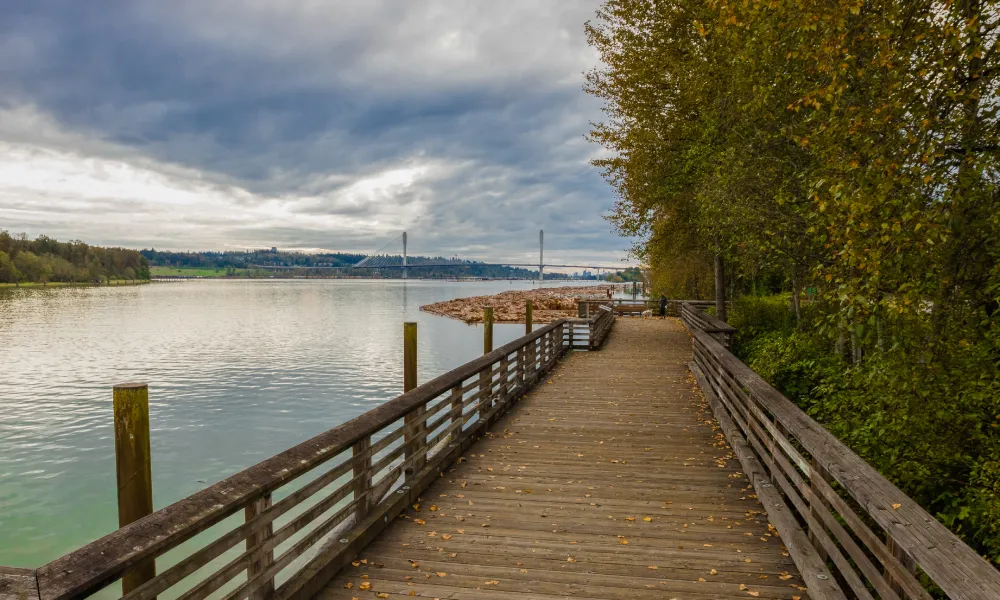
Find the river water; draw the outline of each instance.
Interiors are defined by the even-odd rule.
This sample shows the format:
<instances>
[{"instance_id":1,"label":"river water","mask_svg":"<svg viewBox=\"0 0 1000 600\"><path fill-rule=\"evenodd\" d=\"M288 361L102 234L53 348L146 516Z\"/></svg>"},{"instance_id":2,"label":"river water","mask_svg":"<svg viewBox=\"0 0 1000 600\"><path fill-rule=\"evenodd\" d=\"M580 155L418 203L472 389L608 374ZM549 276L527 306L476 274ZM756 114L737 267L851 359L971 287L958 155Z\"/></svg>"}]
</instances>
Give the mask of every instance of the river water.
<instances>
[{"instance_id":1,"label":"river water","mask_svg":"<svg viewBox=\"0 0 1000 600\"><path fill-rule=\"evenodd\" d=\"M117 528L115 469L112 417L112 385L123 381L149 382L154 506L158 509L379 405L402 392L402 322L418 321L418 370L421 383L476 357L482 352L482 328L419 312L420 305L447 299L531 287L533 282L463 282L380 280L196 280L123 287L0 290L0 565L37 567ZM496 325L496 347L523 334L523 325Z\"/></svg>"}]
</instances>

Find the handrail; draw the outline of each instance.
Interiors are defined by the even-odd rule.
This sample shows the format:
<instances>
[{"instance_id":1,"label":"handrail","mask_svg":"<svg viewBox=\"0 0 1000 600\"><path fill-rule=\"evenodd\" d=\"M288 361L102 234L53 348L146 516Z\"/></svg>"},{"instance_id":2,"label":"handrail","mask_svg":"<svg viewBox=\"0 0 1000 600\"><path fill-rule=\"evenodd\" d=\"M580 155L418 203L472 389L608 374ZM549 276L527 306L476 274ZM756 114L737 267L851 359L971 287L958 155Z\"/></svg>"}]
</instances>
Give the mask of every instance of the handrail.
<instances>
[{"instance_id":1,"label":"handrail","mask_svg":"<svg viewBox=\"0 0 1000 600\"><path fill-rule=\"evenodd\" d=\"M563 318L473 360L332 429L109 534L34 571L38 599L62 600L90 595L119 579L131 567L158 557L244 510L244 519L124 597L130 600L150 600L167 590L188 600L205 598L234 581L241 582L226 598L306 598L326 582L416 496L512 403L545 375L568 348L564 340L570 321ZM0 599L23 584L27 571L0 567ZM318 547L322 550L300 567L275 591L275 576ZM613 320L590 319L605 336ZM198 581L188 582L189 576L206 567L212 572ZM332 461L334 465L312 478L301 477ZM276 557L278 546L290 540L293 544ZM272 504L272 494L289 492ZM245 541L245 552L236 546ZM190 587L175 588L182 581Z\"/></svg>"},{"instance_id":2,"label":"handrail","mask_svg":"<svg viewBox=\"0 0 1000 600\"><path fill-rule=\"evenodd\" d=\"M840 441L760 377L701 327L710 317L689 304L682 307L683 320L693 335L694 359L691 368L759 496L805 578L812 598L845 598L843 590L849 588L857 598L892 600L932 598L917 578L917 568L953 600L993 600L1000 598L1000 572ZM835 576L836 588L818 576L829 567ZM797 543L802 537L801 521L810 542ZM790 513L797 515L793 519L781 518ZM822 558L819 565L809 556Z\"/></svg>"}]
</instances>

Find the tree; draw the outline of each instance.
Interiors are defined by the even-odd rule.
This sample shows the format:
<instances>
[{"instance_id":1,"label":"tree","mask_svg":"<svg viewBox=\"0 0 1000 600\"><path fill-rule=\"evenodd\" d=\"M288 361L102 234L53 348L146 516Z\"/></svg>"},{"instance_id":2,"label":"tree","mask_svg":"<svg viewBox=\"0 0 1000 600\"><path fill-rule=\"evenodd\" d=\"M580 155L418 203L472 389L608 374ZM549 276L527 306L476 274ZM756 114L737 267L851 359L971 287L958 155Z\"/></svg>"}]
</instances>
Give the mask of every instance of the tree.
<instances>
[{"instance_id":1,"label":"tree","mask_svg":"<svg viewBox=\"0 0 1000 600\"><path fill-rule=\"evenodd\" d=\"M136 275L135 270L131 267L126 267L124 271L124 279L133 281L136 279Z\"/></svg>"},{"instance_id":2,"label":"tree","mask_svg":"<svg viewBox=\"0 0 1000 600\"><path fill-rule=\"evenodd\" d=\"M0 251L0 282L9 283L17 283L20 279L21 275L7 253L1 250Z\"/></svg>"}]
</instances>

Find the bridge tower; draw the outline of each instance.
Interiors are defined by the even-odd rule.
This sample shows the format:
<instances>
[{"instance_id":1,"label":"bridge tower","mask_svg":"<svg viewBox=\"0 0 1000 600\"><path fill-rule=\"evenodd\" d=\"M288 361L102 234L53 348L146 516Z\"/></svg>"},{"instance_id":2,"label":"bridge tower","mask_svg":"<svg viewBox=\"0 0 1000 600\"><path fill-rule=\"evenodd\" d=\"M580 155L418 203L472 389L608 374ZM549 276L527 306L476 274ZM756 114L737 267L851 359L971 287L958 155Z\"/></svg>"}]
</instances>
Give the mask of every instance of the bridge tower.
<instances>
[{"instance_id":1,"label":"bridge tower","mask_svg":"<svg viewBox=\"0 0 1000 600\"><path fill-rule=\"evenodd\" d=\"M404 231L402 235L403 257L402 278L407 280L407 233Z\"/></svg>"},{"instance_id":2,"label":"bridge tower","mask_svg":"<svg viewBox=\"0 0 1000 600\"><path fill-rule=\"evenodd\" d=\"M539 263L539 280L540 282L544 280L544 271L543 273L544 265L543 257L544 239L544 231L540 229L539 234L539 242L540 246Z\"/></svg>"}]
</instances>

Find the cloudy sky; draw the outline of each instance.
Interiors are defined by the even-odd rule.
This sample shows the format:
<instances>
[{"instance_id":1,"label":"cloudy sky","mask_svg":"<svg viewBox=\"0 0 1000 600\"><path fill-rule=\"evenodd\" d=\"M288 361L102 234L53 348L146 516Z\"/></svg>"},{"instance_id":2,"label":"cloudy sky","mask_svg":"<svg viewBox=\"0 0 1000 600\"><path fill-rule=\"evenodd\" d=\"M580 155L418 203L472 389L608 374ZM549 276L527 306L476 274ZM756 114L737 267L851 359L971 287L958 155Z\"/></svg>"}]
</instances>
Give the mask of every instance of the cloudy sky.
<instances>
[{"instance_id":1,"label":"cloudy sky","mask_svg":"<svg viewBox=\"0 0 1000 600\"><path fill-rule=\"evenodd\" d=\"M537 230L546 229L546 257L616 263L629 243L614 236L602 216L613 204L613 194L588 161L602 152L583 138L590 120L601 119L600 102L582 93L583 72L596 65L596 55L586 44L582 24L593 16L599 0L105 0L4 0L0 5L0 229L105 244L172 249L215 249L257 247L371 251L406 229L412 253L512 260L537 256Z\"/></svg>"}]
</instances>

